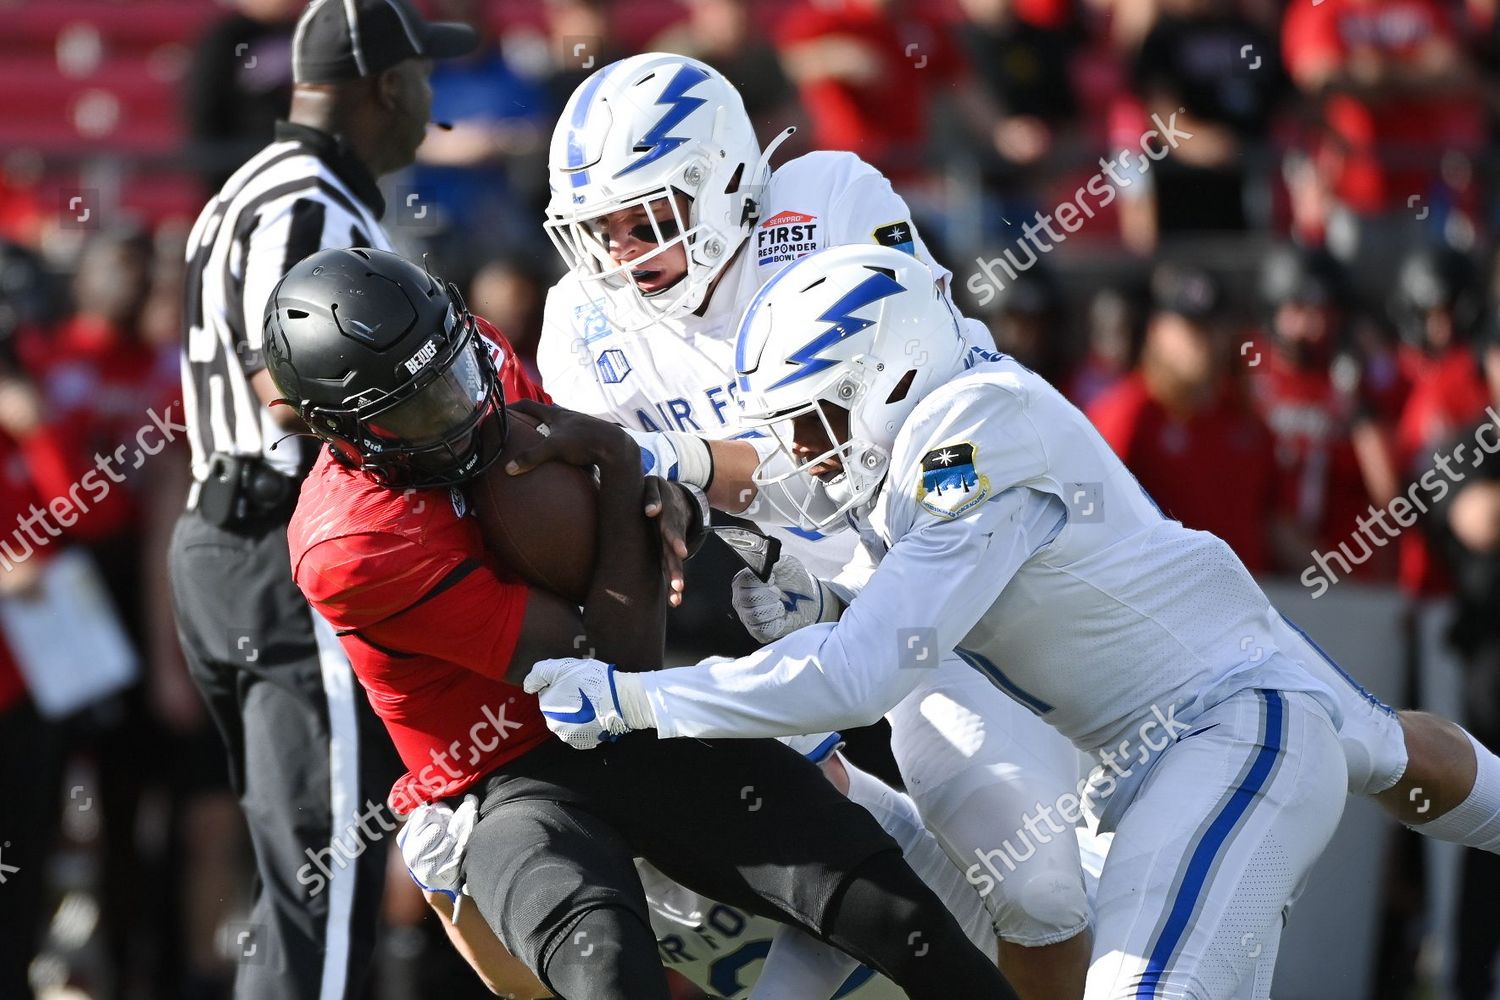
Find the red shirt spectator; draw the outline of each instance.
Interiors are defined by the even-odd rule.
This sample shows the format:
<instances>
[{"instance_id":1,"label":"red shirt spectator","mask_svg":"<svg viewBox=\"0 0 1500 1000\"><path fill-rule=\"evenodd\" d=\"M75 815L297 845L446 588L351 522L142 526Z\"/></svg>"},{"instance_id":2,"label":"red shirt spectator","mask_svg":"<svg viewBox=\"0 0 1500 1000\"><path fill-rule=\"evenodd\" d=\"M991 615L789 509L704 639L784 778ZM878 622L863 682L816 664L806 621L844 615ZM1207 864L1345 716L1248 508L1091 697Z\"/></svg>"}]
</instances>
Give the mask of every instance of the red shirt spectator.
<instances>
[{"instance_id":1,"label":"red shirt spectator","mask_svg":"<svg viewBox=\"0 0 1500 1000\"><path fill-rule=\"evenodd\" d=\"M1210 405L1188 416L1176 416L1152 396L1144 377L1137 371L1100 397L1087 412L1091 420L1161 509L1188 527L1209 531L1225 540L1253 573L1270 569L1267 526L1275 504L1276 472L1271 435L1263 422L1230 390L1221 391Z\"/></svg>"},{"instance_id":2,"label":"red shirt spectator","mask_svg":"<svg viewBox=\"0 0 1500 1000\"><path fill-rule=\"evenodd\" d=\"M155 407L159 412L178 398L180 388L162 378L158 353L131 334L95 316L76 315L63 322L49 336L26 344L27 366L44 391L50 408L60 419L81 421L114 444L131 443L136 430L150 422L147 410Z\"/></svg>"},{"instance_id":3,"label":"red shirt spectator","mask_svg":"<svg viewBox=\"0 0 1500 1000\"><path fill-rule=\"evenodd\" d=\"M166 381L158 364L160 353L138 334L150 290L151 242L144 232L129 230L94 237L84 251L73 285L78 311L47 334L26 336L19 344L21 359L43 394L50 415L67 426L93 452L111 458L138 479L145 459L159 452L177 432L165 425L168 419L180 425L183 415L180 402L169 411L181 392L176 380Z\"/></svg>"},{"instance_id":4,"label":"red shirt spectator","mask_svg":"<svg viewBox=\"0 0 1500 1000\"><path fill-rule=\"evenodd\" d=\"M1351 435L1357 418L1358 398L1339 390L1328 367L1300 368L1263 343L1255 346L1264 359L1252 380L1254 406L1272 433L1277 470L1277 513L1324 552L1335 547L1357 529L1356 519L1367 514L1372 503ZM1391 567L1373 559L1360 564L1352 575L1372 579L1386 576Z\"/></svg>"},{"instance_id":5,"label":"red shirt spectator","mask_svg":"<svg viewBox=\"0 0 1500 1000\"><path fill-rule=\"evenodd\" d=\"M42 405L28 385L14 379L0 379L0 558L0 573L32 573L47 560L50 546L75 541L91 541L117 530L128 520L129 508L124 492L113 488L115 476L98 468L89 454L63 425L41 423ZM0 640L0 712L12 706L24 696L24 686L9 648Z\"/></svg>"},{"instance_id":6,"label":"red shirt spectator","mask_svg":"<svg viewBox=\"0 0 1500 1000\"><path fill-rule=\"evenodd\" d=\"M801 0L783 19L774 39L790 76L799 86L802 102L812 122L813 144L820 149L853 151L895 181L910 178L921 171L927 137L928 101L940 88L951 86L964 76L967 68L945 25L913 6L879 0Z\"/></svg>"},{"instance_id":7,"label":"red shirt spectator","mask_svg":"<svg viewBox=\"0 0 1500 1000\"><path fill-rule=\"evenodd\" d=\"M1406 345L1401 349L1404 365L1414 378L1397 430L1398 467L1407 483L1417 482L1421 474L1434 467L1434 453L1448 447L1458 433L1480 419L1491 398L1470 345L1456 345L1434 358ZM1420 596L1447 592L1449 583L1439 563L1433 557L1423 532L1409 530L1401 535L1399 579L1403 589ZM1459 473L1473 461L1473 454L1453 455L1452 467Z\"/></svg>"},{"instance_id":8,"label":"red shirt spectator","mask_svg":"<svg viewBox=\"0 0 1500 1000\"><path fill-rule=\"evenodd\" d=\"M534 696L503 680L525 616L528 588L489 555L462 492L457 489L393 490L335 461L326 447L304 484L288 533L294 579L313 606L338 630L354 670L408 770L393 786L390 803L399 814L409 812L419 803L462 793L488 772L551 738ZM497 345L497 364L506 399L548 399L523 371L510 347L493 327L481 320L480 329ZM413 633L423 635L423 654L403 651Z\"/></svg>"},{"instance_id":9,"label":"red shirt spectator","mask_svg":"<svg viewBox=\"0 0 1500 1000\"><path fill-rule=\"evenodd\" d=\"M1474 146L1482 138L1478 100L1456 100L1439 89L1457 90L1463 58L1444 7L1435 0L1328 0L1289 5L1283 25L1283 56L1294 81L1310 95L1327 94L1323 110L1327 131L1315 150L1321 173L1329 179L1334 194L1353 210L1366 214L1408 209L1407 198L1427 192L1442 150Z\"/></svg>"}]
</instances>

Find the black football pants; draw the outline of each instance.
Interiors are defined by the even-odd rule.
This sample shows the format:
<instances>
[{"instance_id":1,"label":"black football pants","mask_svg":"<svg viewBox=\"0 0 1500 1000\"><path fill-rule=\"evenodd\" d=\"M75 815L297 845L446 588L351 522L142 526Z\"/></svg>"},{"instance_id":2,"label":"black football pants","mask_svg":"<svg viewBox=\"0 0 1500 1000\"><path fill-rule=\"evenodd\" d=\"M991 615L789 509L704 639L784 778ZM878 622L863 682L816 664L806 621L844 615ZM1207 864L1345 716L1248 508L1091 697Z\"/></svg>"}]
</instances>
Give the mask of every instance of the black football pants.
<instances>
[{"instance_id":1,"label":"black football pants","mask_svg":"<svg viewBox=\"0 0 1500 1000\"><path fill-rule=\"evenodd\" d=\"M894 980L915 1000L1014 1000L992 959L975 948L941 901L906 865L899 848L865 809L840 794L815 766L775 740L662 740L646 731L587 752L549 741L503 766L474 789L481 799L480 815L465 851L464 874L468 893L504 945L564 1000L667 1000L667 987L633 857L643 857L668 876L713 900L807 930Z\"/></svg>"}]
</instances>

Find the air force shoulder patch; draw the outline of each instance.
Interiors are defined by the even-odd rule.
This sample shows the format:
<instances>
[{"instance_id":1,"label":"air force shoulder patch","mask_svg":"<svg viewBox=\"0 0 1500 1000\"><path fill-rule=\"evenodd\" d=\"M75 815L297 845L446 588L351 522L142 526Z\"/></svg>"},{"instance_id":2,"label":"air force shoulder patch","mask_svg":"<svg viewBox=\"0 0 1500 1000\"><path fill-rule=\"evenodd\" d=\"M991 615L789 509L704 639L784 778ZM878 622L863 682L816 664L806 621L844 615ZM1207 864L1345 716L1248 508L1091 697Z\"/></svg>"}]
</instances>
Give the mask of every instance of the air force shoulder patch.
<instances>
[{"instance_id":1,"label":"air force shoulder patch","mask_svg":"<svg viewBox=\"0 0 1500 1000\"><path fill-rule=\"evenodd\" d=\"M975 464L976 450L971 442L959 442L929 451L921 459L921 477L917 486L916 497L921 506L933 514L947 518L956 518L984 502L989 496L990 484L988 478L978 471Z\"/></svg>"},{"instance_id":2,"label":"air force shoulder patch","mask_svg":"<svg viewBox=\"0 0 1500 1000\"><path fill-rule=\"evenodd\" d=\"M915 245L912 224L905 221L897 221L877 227L872 232L872 238L877 244L894 248L915 256Z\"/></svg>"}]
</instances>

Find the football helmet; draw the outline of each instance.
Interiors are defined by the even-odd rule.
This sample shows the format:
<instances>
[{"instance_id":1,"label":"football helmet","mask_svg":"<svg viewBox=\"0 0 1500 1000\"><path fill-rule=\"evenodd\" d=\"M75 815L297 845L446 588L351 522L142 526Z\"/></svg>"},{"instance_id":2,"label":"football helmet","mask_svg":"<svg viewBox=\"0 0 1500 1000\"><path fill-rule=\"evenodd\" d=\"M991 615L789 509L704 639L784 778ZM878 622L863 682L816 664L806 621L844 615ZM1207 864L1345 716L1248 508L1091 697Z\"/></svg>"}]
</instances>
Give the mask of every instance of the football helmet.
<instances>
[{"instance_id":1,"label":"football helmet","mask_svg":"<svg viewBox=\"0 0 1500 1000\"><path fill-rule=\"evenodd\" d=\"M279 391L340 461L396 489L456 485L476 477L498 459L504 440L504 400L491 355L457 289L396 254L372 249L328 249L313 254L292 267L273 290L264 315L264 348L267 368ZM501 421L493 431L481 426L493 415Z\"/></svg>"},{"instance_id":2,"label":"football helmet","mask_svg":"<svg viewBox=\"0 0 1500 1000\"><path fill-rule=\"evenodd\" d=\"M759 203L770 173L767 162L779 139L763 153L738 91L718 71L697 60L673 54L646 53L605 65L579 85L565 107L553 135L549 153L550 198L545 228L561 255L595 303L622 292L637 307L632 315L612 317L627 328L640 328L662 318L689 313L701 306L714 280L734 256L760 215ZM657 248L625 264L610 257L599 219L637 206L645 210ZM685 249L688 270L681 280L647 294L631 274L679 245ZM672 217L658 221L655 207L665 200Z\"/></svg>"},{"instance_id":3,"label":"football helmet","mask_svg":"<svg viewBox=\"0 0 1500 1000\"><path fill-rule=\"evenodd\" d=\"M1390 310L1401 338L1412 347L1429 352L1441 350L1450 344L1432 342L1429 318L1432 313L1446 313L1450 326L1448 336L1451 343L1467 342L1482 323L1484 310L1481 283L1474 262L1466 253L1444 246L1416 248L1405 257L1399 269L1391 297Z\"/></svg>"},{"instance_id":4,"label":"football helmet","mask_svg":"<svg viewBox=\"0 0 1500 1000\"><path fill-rule=\"evenodd\" d=\"M742 318L736 345L737 393L747 425L766 427L777 438L780 454L772 454L755 473L754 481L774 508L791 524L809 530L836 530L846 525L845 513L872 502L889 469L892 447L901 426L921 399L964 369L967 349L956 313L925 264L901 250L875 245L857 244L823 249L791 263L759 291ZM799 458L792 446L790 423L804 414L817 414L832 447L811 459ZM848 411L847 434L841 437L829 419L828 405ZM836 457L843 468L838 473L814 478L809 470ZM807 481L812 489L781 489L793 478Z\"/></svg>"}]
</instances>

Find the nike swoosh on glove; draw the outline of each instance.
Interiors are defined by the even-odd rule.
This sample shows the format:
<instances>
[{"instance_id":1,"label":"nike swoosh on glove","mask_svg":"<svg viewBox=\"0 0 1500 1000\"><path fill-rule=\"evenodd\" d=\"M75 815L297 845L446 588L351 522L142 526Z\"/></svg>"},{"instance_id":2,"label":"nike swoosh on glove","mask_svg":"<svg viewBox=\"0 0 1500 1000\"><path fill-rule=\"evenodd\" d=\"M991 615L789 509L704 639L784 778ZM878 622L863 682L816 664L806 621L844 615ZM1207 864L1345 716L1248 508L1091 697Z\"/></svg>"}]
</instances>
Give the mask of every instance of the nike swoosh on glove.
<instances>
[{"instance_id":1,"label":"nike swoosh on glove","mask_svg":"<svg viewBox=\"0 0 1500 1000\"><path fill-rule=\"evenodd\" d=\"M552 732L574 749L593 749L603 742L611 742L634 729L626 721L616 688L616 674L614 666L595 659L562 658L539 661L524 680L524 691L538 695L543 716Z\"/></svg>"},{"instance_id":2,"label":"nike swoosh on glove","mask_svg":"<svg viewBox=\"0 0 1500 1000\"><path fill-rule=\"evenodd\" d=\"M410 815L397 838L405 862L414 881L425 890L447 896L453 903L452 921L456 924L462 896L466 893L462 872L462 863L467 844L478 818L478 798L470 793L456 810L443 802L423 804Z\"/></svg>"}]
</instances>

